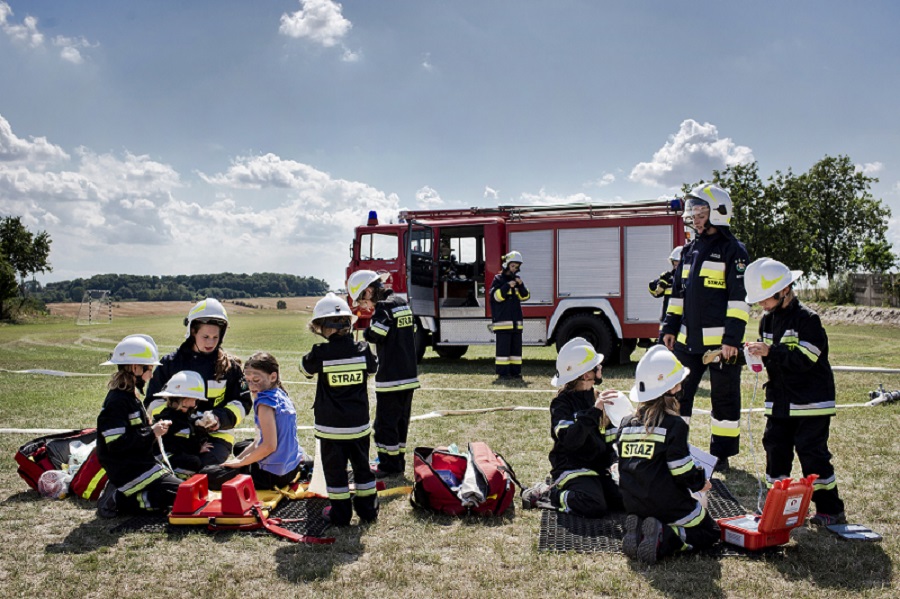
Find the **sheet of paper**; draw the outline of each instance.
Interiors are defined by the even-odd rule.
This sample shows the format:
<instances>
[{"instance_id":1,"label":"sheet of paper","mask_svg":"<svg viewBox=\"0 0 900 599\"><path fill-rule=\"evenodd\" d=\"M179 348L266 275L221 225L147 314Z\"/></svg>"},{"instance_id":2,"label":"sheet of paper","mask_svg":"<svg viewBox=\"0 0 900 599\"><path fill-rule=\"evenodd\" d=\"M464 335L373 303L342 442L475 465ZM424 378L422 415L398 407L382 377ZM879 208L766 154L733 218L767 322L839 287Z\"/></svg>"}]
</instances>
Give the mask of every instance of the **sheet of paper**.
<instances>
[{"instance_id":1,"label":"sheet of paper","mask_svg":"<svg viewBox=\"0 0 900 599\"><path fill-rule=\"evenodd\" d=\"M705 471L707 479L711 478L713 471L718 460L716 457L704 451L693 445L689 445L689 450L695 463L702 466Z\"/></svg>"}]
</instances>

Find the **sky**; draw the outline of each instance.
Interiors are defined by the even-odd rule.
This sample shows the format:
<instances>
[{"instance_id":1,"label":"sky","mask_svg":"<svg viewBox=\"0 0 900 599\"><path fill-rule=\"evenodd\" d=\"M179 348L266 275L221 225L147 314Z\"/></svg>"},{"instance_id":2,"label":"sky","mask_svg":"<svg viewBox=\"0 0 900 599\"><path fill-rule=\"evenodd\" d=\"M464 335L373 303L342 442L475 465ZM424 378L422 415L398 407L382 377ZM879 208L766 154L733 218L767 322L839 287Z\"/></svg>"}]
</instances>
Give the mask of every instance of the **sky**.
<instances>
[{"instance_id":1,"label":"sky","mask_svg":"<svg viewBox=\"0 0 900 599\"><path fill-rule=\"evenodd\" d=\"M712 170L756 160L763 180L779 171L801 173L826 156L848 155L858 169L879 180L870 191L893 211L887 238L900 254L900 73L900 4L890 0L781 2L537 0L268 0L116 1L0 0L0 216L20 216L30 229L51 234L51 272L36 276L43 283L107 273L166 275L229 272L278 272L317 277L342 288L354 229L374 209L384 223L405 209L645 200L677 194L683 184L711 178Z\"/></svg>"}]
</instances>

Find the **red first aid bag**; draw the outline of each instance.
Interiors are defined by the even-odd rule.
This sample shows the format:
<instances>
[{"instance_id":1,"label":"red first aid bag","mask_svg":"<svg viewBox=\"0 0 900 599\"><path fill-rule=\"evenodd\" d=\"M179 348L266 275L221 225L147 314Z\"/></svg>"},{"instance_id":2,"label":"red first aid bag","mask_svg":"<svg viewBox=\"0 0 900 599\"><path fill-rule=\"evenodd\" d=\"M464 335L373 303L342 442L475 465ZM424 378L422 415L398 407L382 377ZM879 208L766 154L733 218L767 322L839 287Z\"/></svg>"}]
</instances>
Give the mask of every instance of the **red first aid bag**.
<instances>
[{"instance_id":1,"label":"red first aid bag","mask_svg":"<svg viewBox=\"0 0 900 599\"><path fill-rule=\"evenodd\" d=\"M30 441L19 448L14 457L17 464L17 472L33 490L38 490L38 481L43 472L51 470L60 470L70 461L70 442L79 441L84 444L90 444L96 440L97 433L95 428L89 428L69 431L45 436ZM97 500L106 482L105 472L99 464L95 449L81 466L70 484L70 490L87 499Z\"/></svg>"},{"instance_id":2,"label":"red first aid bag","mask_svg":"<svg viewBox=\"0 0 900 599\"><path fill-rule=\"evenodd\" d=\"M516 496L516 482L514 472L506 460L483 442L470 442L468 448L468 455L463 455L425 447L416 448L414 455L414 486L410 499L413 505L437 512L457 516L470 513L492 516L500 516L506 511Z\"/></svg>"}]
</instances>

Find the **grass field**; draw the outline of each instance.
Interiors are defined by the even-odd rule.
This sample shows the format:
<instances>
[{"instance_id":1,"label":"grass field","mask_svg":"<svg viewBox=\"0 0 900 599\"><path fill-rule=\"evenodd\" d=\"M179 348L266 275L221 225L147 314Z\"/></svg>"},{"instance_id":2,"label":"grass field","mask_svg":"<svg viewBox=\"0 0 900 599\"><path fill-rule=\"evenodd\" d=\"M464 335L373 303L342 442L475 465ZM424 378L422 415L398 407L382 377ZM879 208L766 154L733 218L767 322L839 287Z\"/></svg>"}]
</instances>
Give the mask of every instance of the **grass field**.
<instances>
[{"instance_id":1,"label":"grass field","mask_svg":"<svg viewBox=\"0 0 900 599\"><path fill-rule=\"evenodd\" d=\"M815 528L798 528L783 554L758 559L691 556L667 560L650 569L614 554L549 554L537 552L540 513L518 509L497 520L438 518L412 509L405 497L386 500L377 524L336 530L334 546L299 546L270 536L145 533L114 534L109 531L119 520L97 520L93 504L71 498L62 501L44 500L16 475L12 454L35 434L0 433L0 524L5 551L0 560L0 597L131 597L353 597L376 596L436 597L524 597L577 595L589 597L896 597L899 578L893 567L900 557L898 501L900 466L900 404L840 409L832 425L831 444L841 492L851 521L867 525L885 536L882 543L850 543ZM77 328L70 317L53 317L25 325L0 327L0 428L74 428L94 426L111 368L99 366L123 335L140 332L152 335L165 353L184 339L180 315L120 316L110 325ZM430 351L419 368L424 387L415 394L413 415L439 410L510 406L547 407L553 394L548 382L554 370L555 351L551 348L525 348L526 387L513 390L495 386L491 348L472 348L461 361L443 361ZM546 411L498 411L481 414L420 420L411 425L409 447L486 440L510 461L526 484L542 479L548 472L549 417ZM302 425L312 424L313 386L302 381L296 363L315 341L305 328L307 316L300 310L235 312L224 346L244 359L256 350L267 349L279 359ZM898 368L898 328L833 326L829 328L833 364ZM760 443L764 417L755 413L742 421L743 447L724 481L748 509L756 505L756 473L765 463ZM837 372L838 404L862 404L879 382L889 389L900 389L900 375ZM604 388L630 387L634 365L606 368ZM692 443L708 447L709 417L700 415L692 421ZM762 407L762 391L754 398L754 376L744 373L744 407ZM47 369L104 376L62 377L8 372L29 369ZM695 404L708 409L708 385L704 382ZM300 431L301 444L314 448L311 433Z\"/></svg>"}]
</instances>

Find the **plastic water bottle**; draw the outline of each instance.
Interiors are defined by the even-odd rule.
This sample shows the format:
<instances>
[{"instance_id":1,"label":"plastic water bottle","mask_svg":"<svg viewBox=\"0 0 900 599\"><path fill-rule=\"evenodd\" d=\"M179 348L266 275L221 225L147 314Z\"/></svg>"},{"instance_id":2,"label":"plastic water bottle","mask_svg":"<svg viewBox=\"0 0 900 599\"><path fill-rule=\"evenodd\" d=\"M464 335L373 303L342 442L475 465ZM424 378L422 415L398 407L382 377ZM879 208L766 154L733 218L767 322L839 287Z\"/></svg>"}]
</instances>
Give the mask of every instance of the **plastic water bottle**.
<instances>
[{"instance_id":1,"label":"plastic water bottle","mask_svg":"<svg viewBox=\"0 0 900 599\"><path fill-rule=\"evenodd\" d=\"M610 421L614 427L619 427L622 421L629 417L635 412L632 404L628 397L624 393L620 392L615 397L613 403L604 405L604 409Z\"/></svg>"}]
</instances>

